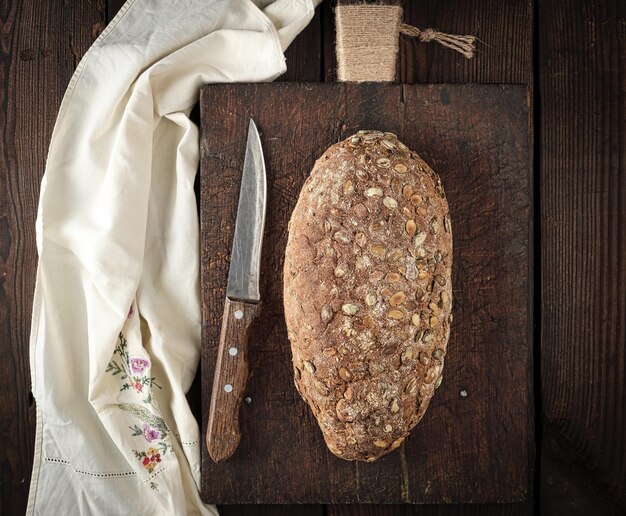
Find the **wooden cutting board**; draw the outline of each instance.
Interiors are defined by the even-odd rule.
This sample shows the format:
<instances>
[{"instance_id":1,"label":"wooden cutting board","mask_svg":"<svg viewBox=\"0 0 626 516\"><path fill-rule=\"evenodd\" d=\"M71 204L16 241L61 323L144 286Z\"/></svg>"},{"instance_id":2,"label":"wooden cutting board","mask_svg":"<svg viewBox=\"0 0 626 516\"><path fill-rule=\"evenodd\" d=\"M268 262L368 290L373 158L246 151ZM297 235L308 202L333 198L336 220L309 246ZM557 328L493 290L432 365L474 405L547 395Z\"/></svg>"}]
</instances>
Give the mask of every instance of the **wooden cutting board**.
<instances>
[{"instance_id":1,"label":"wooden cutting board","mask_svg":"<svg viewBox=\"0 0 626 516\"><path fill-rule=\"evenodd\" d=\"M209 503L404 503L505 502L525 500L530 493L534 450L532 410L532 264L531 155L528 96L525 86L275 83L271 84L204 86L201 95L201 269L203 336L202 363L202 430L206 427L249 118L253 117L262 134L268 177L268 203L262 262L262 310L250 338L250 375L246 395L250 400L241 409L242 440L236 453L226 462L215 465L202 447L202 497ZM454 239L453 271L454 317L442 385L436 392L425 416L402 447L374 463L347 462L328 452L314 417L293 386L290 345L286 335L282 304L282 273L287 224L301 188L314 163L326 148L362 128L394 132L439 172L450 204Z\"/></svg>"}]
</instances>

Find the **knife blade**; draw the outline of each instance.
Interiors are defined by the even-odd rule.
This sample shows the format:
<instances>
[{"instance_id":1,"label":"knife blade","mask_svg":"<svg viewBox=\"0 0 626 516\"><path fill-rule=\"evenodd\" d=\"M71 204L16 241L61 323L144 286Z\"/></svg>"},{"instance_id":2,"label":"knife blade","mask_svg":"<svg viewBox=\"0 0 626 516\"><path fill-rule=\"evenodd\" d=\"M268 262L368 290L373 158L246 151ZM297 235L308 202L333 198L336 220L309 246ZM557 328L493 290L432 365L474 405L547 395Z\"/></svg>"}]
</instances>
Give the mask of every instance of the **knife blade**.
<instances>
[{"instance_id":1,"label":"knife blade","mask_svg":"<svg viewBox=\"0 0 626 516\"><path fill-rule=\"evenodd\" d=\"M255 122L250 118L233 241L224 309L210 405L206 441L209 454L216 463L229 458L236 450L240 440L239 413L248 377L248 341L250 328L259 311L261 298L259 288L262 240L265 222L266 202L266 173L262 145Z\"/></svg>"},{"instance_id":2,"label":"knife blade","mask_svg":"<svg viewBox=\"0 0 626 516\"><path fill-rule=\"evenodd\" d=\"M249 302L260 302L259 285L259 276L262 241L265 219L266 191L266 173L263 152L260 137L254 121L250 118L247 144L243 170L235 229L226 295L230 300L241 300Z\"/></svg>"}]
</instances>

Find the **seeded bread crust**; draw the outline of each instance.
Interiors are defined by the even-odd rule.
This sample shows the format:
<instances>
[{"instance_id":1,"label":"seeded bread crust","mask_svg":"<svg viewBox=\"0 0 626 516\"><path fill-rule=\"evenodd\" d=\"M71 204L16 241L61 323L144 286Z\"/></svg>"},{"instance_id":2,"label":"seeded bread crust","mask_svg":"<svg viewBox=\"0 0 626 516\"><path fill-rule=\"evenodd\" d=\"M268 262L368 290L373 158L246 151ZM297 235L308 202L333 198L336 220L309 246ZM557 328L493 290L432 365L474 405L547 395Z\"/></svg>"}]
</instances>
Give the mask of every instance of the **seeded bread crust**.
<instances>
[{"instance_id":1,"label":"seeded bread crust","mask_svg":"<svg viewBox=\"0 0 626 516\"><path fill-rule=\"evenodd\" d=\"M424 415L436 388L440 385L451 320L452 291L451 286L452 239L448 205L439 178L425 162L390 133L360 131L355 135L331 147L316 163L301 192L290 222L284 269L284 308L292 354L296 389L313 411L328 447L338 457L349 460L373 461L398 447Z\"/></svg>"}]
</instances>

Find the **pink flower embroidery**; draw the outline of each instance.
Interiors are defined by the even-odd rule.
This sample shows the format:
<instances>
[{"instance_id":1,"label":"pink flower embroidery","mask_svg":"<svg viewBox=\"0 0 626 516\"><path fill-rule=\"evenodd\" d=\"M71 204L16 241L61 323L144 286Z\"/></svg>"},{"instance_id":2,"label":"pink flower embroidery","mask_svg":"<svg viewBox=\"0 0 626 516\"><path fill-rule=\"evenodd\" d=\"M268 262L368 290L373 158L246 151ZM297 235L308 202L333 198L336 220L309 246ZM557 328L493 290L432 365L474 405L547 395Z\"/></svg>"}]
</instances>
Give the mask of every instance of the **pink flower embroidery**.
<instances>
[{"instance_id":1,"label":"pink flower embroidery","mask_svg":"<svg viewBox=\"0 0 626 516\"><path fill-rule=\"evenodd\" d=\"M142 428L143 428L143 434L146 441L150 443L150 442L160 439L161 435L160 432L151 427L147 424L144 424Z\"/></svg>"},{"instance_id":2,"label":"pink flower embroidery","mask_svg":"<svg viewBox=\"0 0 626 516\"><path fill-rule=\"evenodd\" d=\"M131 319L133 317L134 313L134 306L135 305L131 304L127 317L127 319Z\"/></svg>"},{"instance_id":3,"label":"pink flower embroidery","mask_svg":"<svg viewBox=\"0 0 626 516\"><path fill-rule=\"evenodd\" d=\"M150 366L149 360L139 357L130 357L129 362L132 372L137 373L142 373L146 368Z\"/></svg>"},{"instance_id":4,"label":"pink flower embroidery","mask_svg":"<svg viewBox=\"0 0 626 516\"><path fill-rule=\"evenodd\" d=\"M131 382L131 385L137 392L141 393L143 389L143 385L142 385L141 381L137 380Z\"/></svg>"}]
</instances>

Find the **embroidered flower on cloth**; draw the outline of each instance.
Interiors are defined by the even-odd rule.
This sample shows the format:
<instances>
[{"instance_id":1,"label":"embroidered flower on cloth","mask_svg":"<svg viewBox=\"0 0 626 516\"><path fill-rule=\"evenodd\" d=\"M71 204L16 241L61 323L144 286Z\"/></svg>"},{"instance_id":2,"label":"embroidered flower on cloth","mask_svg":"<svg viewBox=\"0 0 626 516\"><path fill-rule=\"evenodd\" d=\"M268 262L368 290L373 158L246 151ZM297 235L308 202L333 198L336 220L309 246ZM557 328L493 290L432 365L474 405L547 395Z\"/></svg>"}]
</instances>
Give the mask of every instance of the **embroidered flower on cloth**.
<instances>
[{"instance_id":1,"label":"embroidered flower on cloth","mask_svg":"<svg viewBox=\"0 0 626 516\"><path fill-rule=\"evenodd\" d=\"M143 423L141 429L136 423L129 427L132 437L143 436L144 440L152 445L146 451L134 449L131 450L147 472L151 474L157 469L157 465L161 462L161 457L166 455L172 448L168 438L169 430L152 396L152 387L161 388L154 377L147 376L145 372L151 365L150 361L142 357L130 356L126 339L121 332L111 360L105 370L121 380L121 391L135 392L142 395L138 401L118 403L115 405L120 409L131 414ZM150 488L158 491L158 483L150 481Z\"/></svg>"},{"instance_id":2,"label":"embroidered flower on cloth","mask_svg":"<svg viewBox=\"0 0 626 516\"><path fill-rule=\"evenodd\" d=\"M140 452L143 454L143 458L142 463L145 469L150 473L156 468L157 464L161 462L161 455L156 448L151 447L145 452Z\"/></svg>"},{"instance_id":3,"label":"embroidered flower on cloth","mask_svg":"<svg viewBox=\"0 0 626 516\"><path fill-rule=\"evenodd\" d=\"M141 373L150 366L150 362L146 359L141 357L130 357L129 362L131 369L134 373Z\"/></svg>"},{"instance_id":4,"label":"embroidered flower on cloth","mask_svg":"<svg viewBox=\"0 0 626 516\"><path fill-rule=\"evenodd\" d=\"M131 384L132 388L136 390L137 392L141 393L143 390L143 386L140 380L134 380Z\"/></svg>"},{"instance_id":5,"label":"embroidered flower on cloth","mask_svg":"<svg viewBox=\"0 0 626 516\"><path fill-rule=\"evenodd\" d=\"M133 317L134 313L134 306L135 305L131 304L127 317L127 319L131 319Z\"/></svg>"},{"instance_id":6,"label":"embroidered flower on cloth","mask_svg":"<svg viewBox=\"0 0 626 516\"><path fill-rule=\"evenodd\" d=\"M155 377L147 376L146 371L151 365L151 362L145 358L136 356L130 357L128 349L128 344L126 339L122 333L119 333L118 343L114 349L113 356L107 367L106 372L110 372L114 376L118 376L121 380L125 380L121 386L120 391L132 389L138 393L143 393L144 386L162 388L155 380Z\"/></svg>"},{"instance_id":7,"label":"embroidered flower on cloth","mask_svg":"<svg viewBox=\"0 0 626 516\"><path fill-rule=\"evenodd\" d=\"M150 443L150 442L160 439L161 435L161 433L153 428L149 425L145 423L142 428L143 428L143 434L146 441Z\"/></svg>"}]
</instances>

